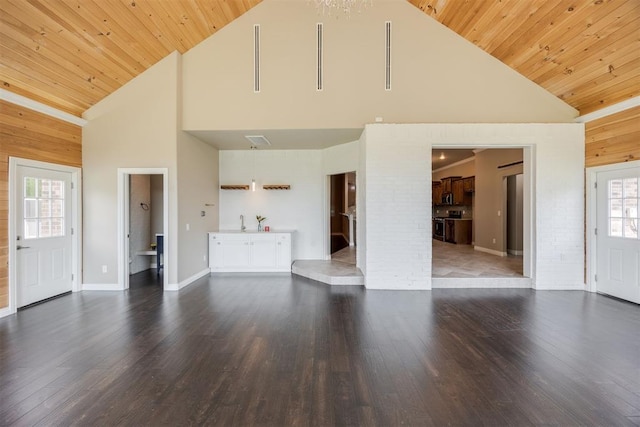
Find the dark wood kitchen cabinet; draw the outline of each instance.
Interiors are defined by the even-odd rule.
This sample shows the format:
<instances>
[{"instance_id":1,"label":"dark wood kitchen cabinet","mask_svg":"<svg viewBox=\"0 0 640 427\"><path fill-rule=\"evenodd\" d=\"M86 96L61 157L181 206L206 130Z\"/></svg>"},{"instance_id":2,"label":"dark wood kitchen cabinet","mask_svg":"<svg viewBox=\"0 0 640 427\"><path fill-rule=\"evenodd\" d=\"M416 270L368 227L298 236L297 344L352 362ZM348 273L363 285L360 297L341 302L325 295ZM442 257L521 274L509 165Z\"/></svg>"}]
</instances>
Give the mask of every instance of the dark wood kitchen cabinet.
<instances>
[{"instance_id":1,"label":"dark wood kitchen cabinet","mask_svg":"<svg viewBox=\"0 0 640 427\"><path fill-rule=\"evenodd\" d=\"M451 176L453 177L448 177L444 178L441 180L442 186L442 192L443 194L452 193L453 191L453 181L462 178L461 176Z\"/></svg>"},{"instance_id":2,"label":"dark wood kitchen cabinet","mask_svg":"<svg viewBox=\"0 0 640 427\"><path fill-rule=\"evenodd\" d=\"M463 220L445 219L445 241L450 243L461 244L471 244L472 240L472 220Z\"/></svg>"},{"instance_id":3,"label":"dark wood kitchen cabinet","mask_svg":"<svg viewBox=\"0 0 640 427\"><path fill-rule=\"evenodd\" d=\"M475 176L469 176L471 177L467 177L463 178L463 188L464 192L470 193L471 192L475 192Z\"/></svg>"},{"instance_id":4,"label":"dark wood kitchen cabinet","mask_svg":"<svg viewBox=\"0 0 640 427\"><path fill-rule=\"evenodd\" d=\"M465 206L469 206L472 204L471 197L470 193L464 192L464 183L463 179L457 179L452 181L452 185L453 203L454 205Z\"/></svg>"},{"instance_id":5,"label":"dark wood kitchen cabinet","mask_svg":"<svg viewBox=\"0 0 640 427\"><path fill-rule=\"evenodd\" d=\"M441 182L432 182L432 201L433 205L441 205L442 203L442 186Z\"/></svg>"}]
</instances>

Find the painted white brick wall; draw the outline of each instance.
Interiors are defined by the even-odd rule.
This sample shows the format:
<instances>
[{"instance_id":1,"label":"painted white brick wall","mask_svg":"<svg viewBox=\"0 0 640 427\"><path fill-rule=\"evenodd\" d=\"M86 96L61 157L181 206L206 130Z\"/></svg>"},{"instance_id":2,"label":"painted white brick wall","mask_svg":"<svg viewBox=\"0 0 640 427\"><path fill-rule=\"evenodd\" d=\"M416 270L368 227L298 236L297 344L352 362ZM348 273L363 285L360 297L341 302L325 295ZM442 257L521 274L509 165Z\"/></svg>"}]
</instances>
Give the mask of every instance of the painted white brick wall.
<instances>
[{"instance_id":1,"label":"painted white brick wall","mask_svg":"<svg viewBox=\"0 0 640 427\"><path fill-rule=\"evenodd\" d=\"M395 129L399 131L385 134L367 132L366 151L366 250L366 287L374 289L429 289L431 277L431 227L426 225L431 224L430 188L431 162L430 145L403 132L401 127Z\"/></svg>"},{"instance_id":2,"label":"painted white brick wall","mask_svg":"<svg viewBox=\"0 0 640 427\"><path fill-rule=\"evenodd\" d=\"M366 206L365 248L360 248L368 288L385 289L431 289L431 234L430 155L433 144L454 148L495 147L529 147L531 160L532 200L534 208L531 213L532 241L526 243L532 258L531 279L536 289L584 289L583 218L584 128L582 124L422 124L408 125L374 124L367 125L361 143L361 158L366 158L361 173L365 176Z\"/></svg>"}]
</instances>

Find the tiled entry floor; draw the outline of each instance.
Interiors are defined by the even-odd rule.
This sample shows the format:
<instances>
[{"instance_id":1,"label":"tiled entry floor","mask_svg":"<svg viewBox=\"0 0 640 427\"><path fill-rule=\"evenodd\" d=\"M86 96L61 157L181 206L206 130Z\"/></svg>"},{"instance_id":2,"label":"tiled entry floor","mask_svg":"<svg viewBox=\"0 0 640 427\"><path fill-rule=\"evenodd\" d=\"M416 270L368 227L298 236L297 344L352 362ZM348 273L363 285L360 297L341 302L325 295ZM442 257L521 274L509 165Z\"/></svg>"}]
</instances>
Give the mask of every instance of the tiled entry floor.
<instances>
[{"instance_id":1,"label":"tiled entry floor","mask_svg":"<svg viewBox=\"0 0 640 427\"><path fill-rule=\"evenodd\" d=\"M477 251L470 245L460 245L448 243L437 240L432 240L433 244L433 254L432 277L437 278L485 278L489 277L493 278L502 277L522 277L523 273L523 257L510 255L506 257L502 257Z\"/></svg>"}]
</instances>

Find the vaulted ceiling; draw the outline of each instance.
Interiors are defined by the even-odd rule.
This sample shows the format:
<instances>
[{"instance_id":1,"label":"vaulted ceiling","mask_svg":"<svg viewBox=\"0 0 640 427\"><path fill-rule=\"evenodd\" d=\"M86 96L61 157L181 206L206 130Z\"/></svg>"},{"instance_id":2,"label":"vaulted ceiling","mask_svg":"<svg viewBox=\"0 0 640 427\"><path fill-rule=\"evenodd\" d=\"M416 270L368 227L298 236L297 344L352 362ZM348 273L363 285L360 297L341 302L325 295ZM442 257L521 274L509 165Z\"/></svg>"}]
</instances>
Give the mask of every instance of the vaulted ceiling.
<instances>
[{"instance_id":1,"label":"vaulted ceiling","mask_svg":"<svg viewBox=\"0 0 640 427\"><path fill-rule=\"evenodd\" d=\"M0 0L0 80L4 89L78 116L84 111L175 50L183 53L246 12L262 0ZM585 114L630 98L640 95L640 0L407 0L416 7Z\"/></svg>"}]
</instances>

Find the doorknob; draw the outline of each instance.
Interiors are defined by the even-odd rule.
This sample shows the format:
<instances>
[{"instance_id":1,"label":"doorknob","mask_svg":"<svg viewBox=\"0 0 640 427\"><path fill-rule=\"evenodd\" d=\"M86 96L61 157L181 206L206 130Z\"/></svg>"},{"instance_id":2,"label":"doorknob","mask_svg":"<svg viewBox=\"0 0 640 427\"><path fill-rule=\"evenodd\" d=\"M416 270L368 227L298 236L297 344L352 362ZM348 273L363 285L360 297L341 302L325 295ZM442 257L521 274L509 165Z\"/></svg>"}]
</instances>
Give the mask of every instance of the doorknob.
<instances>
[{"instance_id":1,"label":"doorknob","mask_svg":"<svg viewBox=\"0 0 640 427\"><path fill-rule=\"evenodd\" d=\"M29 247L18 245L17 248L17 250L25 249L29 249L31 247Z\"/></svg>"}]
</instances>

